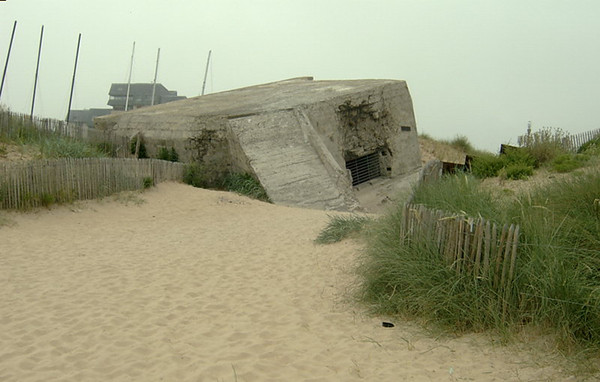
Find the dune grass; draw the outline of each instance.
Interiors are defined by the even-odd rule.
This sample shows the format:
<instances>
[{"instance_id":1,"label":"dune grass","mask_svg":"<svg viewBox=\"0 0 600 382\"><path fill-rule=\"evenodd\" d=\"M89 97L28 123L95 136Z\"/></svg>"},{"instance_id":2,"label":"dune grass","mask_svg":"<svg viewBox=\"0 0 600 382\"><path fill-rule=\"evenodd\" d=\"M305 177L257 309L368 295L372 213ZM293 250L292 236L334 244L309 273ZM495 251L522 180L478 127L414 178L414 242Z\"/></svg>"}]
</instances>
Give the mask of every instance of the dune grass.
<instances>
[{"instance_id":1,"label":"dune grass","mask_svg":"<svg viewBox=\"0 0 600 382\"><path fill-rule=\"evenodd\" d=\"M269 197L265 190L262 186L259 181L255 179L252 175L245 173L228 173L223 182L225 190L234 192L259 200L267 202L271 202Z\"/></svg>"},{"instance_id":2,"label":"dune grass","mask_svg":"<svg viewBox=\"0 0 600 382\"><path fill-rule=\"evenodd\" d=\"M350 237L355 234L362 231L365 225L373 221L373 219L365 216L357 215L336 215L332 216L329 216L329 223L320 233L314 243L321 244L329 244L339 242L346 238Z\"/></svg>"},{"instance_id":3,"label":"dune grass","mask_svg":"<svg viewBox=\"0 0 600 382\"><path fill-rule=\"evenodd\" d=\"M219 169L210 167L197 162L186 164L184 169L183 182L198 188L207 188L234 192L248 197L267 202L271 201L266 191L257 179L250 174L233 172L225 173Z\"/></svg>"},{"instance_id":4,"label":"dune grass","mask_svg":"<svg viewBox=\"0 0 600 382\"><path fill-rule=\"evenodd\" d=\"M579 147L576 154L572 151L570 134L558 129L545 128L520 138L520 147L514 147L506 146L504 154L498 155L487 153L475 154L471 164L471 172L481 178L500 176L505 179L525 179L533 174L535 168L545 167L554 172L561 173L569 172L586 166L591 159L596 158L600 155L599 145L600 137L595 138Z\"/></svg>"},{"instance_id":5,"label":"dune grass","mask_svg":"<svg viewBox=\"0 0 600 382\"><path fill-rule=\"evenodd\" d=\"M0 142L13 144L20 146L34 146L39 153L39 158L47 159L70 158L109 157L108 153L102 150L102 146L92 144L61 135L56 133L39 129L30 121L24 120L15 116L6 110L0 109L1 118L0 129Z\"/></svg>"},{"instance_id":6,"label":"dune grass","mask_svg":"<svg viewBox=\"0 0 600 382\"><path fill-rule=\"evenodd\" d=\"M401 209L391 212L371 226L366 251L359 271L363 279L361 299L377 312L418 318L430 323L436 323L452 331L475 331L491 329L507 332L516 332L526 324L553 329L565 350L574 348L597 352L600 348L600 201L600 171L596 170L538 188L512 198L499 198L483 191L477 178L462 174L444 177L439 183L425 185L416 190L414 201L436 209L441 209L476 217L481 216L500 223L515 223L520 225L521 233L517 259L516 276L508 297L508 310L504 314L500 308L498 292L486 284L451 271L429 242L414 242L408 246L400 240Z\"/></svg>"}]
</instances>

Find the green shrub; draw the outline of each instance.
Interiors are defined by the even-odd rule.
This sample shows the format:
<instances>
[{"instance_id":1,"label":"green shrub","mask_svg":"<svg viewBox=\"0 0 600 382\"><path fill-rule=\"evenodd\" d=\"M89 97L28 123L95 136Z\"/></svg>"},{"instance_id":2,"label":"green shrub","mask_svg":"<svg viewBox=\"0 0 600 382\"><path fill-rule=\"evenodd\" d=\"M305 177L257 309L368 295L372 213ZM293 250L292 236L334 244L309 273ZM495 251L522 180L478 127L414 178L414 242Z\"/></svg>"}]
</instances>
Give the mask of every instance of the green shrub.
<instances>
[{"instance_id":1,"label":"green shrub","mask_svg":"<svg viewBox=\"0 0 600 382\"><path fill-rule=\"evenodd\" d=\"M109 142L103 142L96 144L96 150L100 152L112 157L116 156L116 151L115 146L113 143Z\"/></svg>"},{"instance_id":2,"label":"green shrub","mask_svg":"<svg viewBox=\"0 0 600 382\"><path fill-rule=\"evenodd\" d=\"M174 147L170 147L172 148L170 150L165 147L161 147L159 150L157 158L163 160L174 162L178 162L179 158L179 157Z\"/></svg>"},{"instance_id":3,"label":"green shrub","mask_svg":"<svg viewBox=\"0 0 600 382\"><path fill-rule=\"evenodd\" d=\"M142 137L139 146L139 150L137 154L137 158L143 159L144 158L148 158L148 157L146 149L144 142ZM136 150L138 145L137 143L138 139L138 136L136 136L131 140L130 145L130 153L134 155L136 154Z\"/></svg>"},{"instance_id":4,"label":"green shrub","mask_svg":"<svg viewBox=\"0 0 600 382\"><path fill-rule=\"evenodd\" d=\"M171 147L170 152L169 160L173 162L178 162L179 160L179 156L177 152L174 147Z\"/></svg>"},{"instance_id":5,"label":"green shrub","mask_svg":"<svg viewBox=\"0 0 600 382\"><path fill-rule=\"evenodd\" d=\"M353 234L361 231L367 223L368 223L374 220L365 216L354 215L346 216L338 215L329 217L330 220L328 224L320 233L315 241L318 244L329 244L338 242L352 235Z\"/></svg>"},{"instance_id":6,"label":"green shrub","mask_svg":"<svg viewBox=\"0 0 600 382\"><path fill-rule=\"evenodd\" d=\"M532 175L534 170L533 166L528 165L520 163L513 163L515 164L510 164L506 166L503 170L503 174L506 179L510 179L515 180L525 179Z\"/></svg>"},{"instance_id":7,"label":"green shrub","mask_svg":"<svg viewBox=\"0 0 600 382\"><path fill-rule=\"evenodd\" d=\"M170 156L169 150L165 147L160 147L159 151L158 152L157 159L164 160L169 160Z\"/></svg>"},{"instance_id":8,"label":"green shrub","mask_svg":"<svg viewBox=\"0 0 600 382\"><path fill-rule=\"evenodd\" d=\"M40 197L40 201L41 205L45 207L49 207L53 204L56 203L56 199L55 196L49 193L43 193Z\"/></svg>"},{"instance_id":9,"label":"green shrub","mask_svg":"<svg viewBox=\"0 0 600 382\"><path fill-rule=\"evenodd\" d=\"M236 192L243 195L256 199L268 202L271 202L266 192L258 180L256 180L251 174L231 173L224 178L224 188L228 191Z\"/></svg>"},{"instance_id":10,"label":"green shrub","mask_svg":"<svg viewBox=\"0 0 600 382\"><path fill-rule=\"evenodd\" d=\"M143 180L143 188L146 189L150 188L150 187L154 186L154 181L152 177L144 177Z\"/></svg>"},{"instance_id":11,"label":"green shrub","mask_svg":"<svg viewBox=\"0 0 600 382\"><path fill-rule=\"evenodd\" d=\"M557 172L562 173L570 172L576 169L584 166L589 159L588 155L582 154L563 154L558 156L551 162L551 166L553 170Z\"/></svg>"},{"instance_id":12,"label":"green shrub","mask_svg":"<svg viewBox=\"0 0 600 382\"><path fill-rule=\"evenodd\" d=\"M505 166L512 165L519 165L528 166L534 168L538 167L539 163L537 161L530 153L528 149L513 147L506 147L504 152L501 156L504 162Z\"/></svg>"},{"instance_id":13,"label":"green shrub","mask_svg":"<svg viewBox=\"0 0 600 382\"><path fill-rule=\"evenodd\" d=\"M543 129L525 137L521 144L535 160L537 165L542 165L549 162L556 157L569 151L568 142L569 144L569 134L560 129L544 128Z\"/></svg>"},{"instance_id":14,"label":"green shrub","mask_svg":"<svg viewBox=\"0 0 600 382\"><path fill-rule=\"evenodd\" d=\"M504 160L500 157L496 155L490 154L485 154L474 157L471 163L471 172L475 175L481 178L496 177L501 169L505 166Z\"/></svg>"},{"instance_id":15,"label":"green shrub","mask_svg":"<svg viewBox=\"0 0 600 382\"><path fill-rule=\"evenodd\" d=\"M523 179L533 174L533 169L538 166L536 159L531 155L527 149L514 147L506 147L504 153L497 155L487 154L476 156L471 163L471 172L475 175L481 178L500 176L510 179Z\"/></svg>"},{"instance_id":16,"label":"green shrub","mask_svg":"<svg viewBox=\"0 0 600 382\"><path fill-rule=\"evenodd\" d=\"M192 163L187 163L184 168L183 182L190 185L194 187L202 188L207 187L207 183L205 174L206 172L204 168L201 164L196 162Z\"/></svg>"}]
</instances>

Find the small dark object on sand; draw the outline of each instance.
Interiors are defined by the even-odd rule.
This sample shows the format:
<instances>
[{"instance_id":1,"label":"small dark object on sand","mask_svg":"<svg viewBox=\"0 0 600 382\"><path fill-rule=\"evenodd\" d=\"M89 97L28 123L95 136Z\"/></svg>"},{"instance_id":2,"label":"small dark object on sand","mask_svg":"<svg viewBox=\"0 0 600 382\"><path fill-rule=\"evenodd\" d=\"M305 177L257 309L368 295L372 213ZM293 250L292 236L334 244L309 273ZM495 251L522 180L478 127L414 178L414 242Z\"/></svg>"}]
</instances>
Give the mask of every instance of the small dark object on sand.
<instances>
[{"instance_id":1,"label":"small dark object on sand","mask_svg":"<svg viewBox=\"0 0 600 382\"><path fill-rule=\"evenodd\" d=\"M391 328L395 326L393 323L387 322L382 322L382 326L387 328Z\"/></svg>"}]
</instances>

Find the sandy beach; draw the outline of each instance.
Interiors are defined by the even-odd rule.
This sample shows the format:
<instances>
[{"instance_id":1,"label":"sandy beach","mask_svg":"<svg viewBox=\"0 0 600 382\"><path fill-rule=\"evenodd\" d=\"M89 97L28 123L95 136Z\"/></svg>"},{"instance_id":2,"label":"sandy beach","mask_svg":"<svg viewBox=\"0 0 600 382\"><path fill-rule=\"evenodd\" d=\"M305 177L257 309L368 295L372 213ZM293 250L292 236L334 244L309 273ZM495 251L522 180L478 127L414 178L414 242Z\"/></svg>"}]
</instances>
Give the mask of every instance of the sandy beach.
<instances>
[{"instance_id":1,"label":"sandy beach","mask_svg":"<svg viewBox=\"0 0 600 382\"><path fill-rule=\"evenodd\" d=\"M524 345L500 346L481 333L453 338L435 338L411 324L393 318L371 316L351 299L357 281L354 272L361 245L351 239L334 245L315 245L313 240L328 221L328 212L271 205L229 193L204 190L167 182L134 197L109 198L23 214L9 214L14 224L0 228L0 381L420 381L490 381L577 380L562 371L563 359L556 354L530 350ZM382 321L392 321L396 327L382 328Z\"/></svg>"}]
</instances>

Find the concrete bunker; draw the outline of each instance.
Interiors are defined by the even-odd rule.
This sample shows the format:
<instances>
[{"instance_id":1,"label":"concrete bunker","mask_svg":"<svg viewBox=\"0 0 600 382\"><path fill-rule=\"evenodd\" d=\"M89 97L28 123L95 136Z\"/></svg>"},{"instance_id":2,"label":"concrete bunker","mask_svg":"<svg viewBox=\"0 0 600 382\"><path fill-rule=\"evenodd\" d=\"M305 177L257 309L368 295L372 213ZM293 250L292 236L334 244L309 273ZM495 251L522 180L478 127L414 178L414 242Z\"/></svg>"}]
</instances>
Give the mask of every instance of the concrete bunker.
<instances>
[{"instance_id":1,"label":"concrete bunker","mask_svg":"<svg viewBox=\"0 0 600 382\"><path fill-rule=\"evenodd\" d=\"M154 158L162 146L177 149L180 160L200 162L219 171L236 171L249 173L259 180L274 203L313 208L343 210L357 210L366 207L357 195L357 188L378 187L375 183L385 181L388 188L379 188L384 194L396 189L388 186L419 170L421 163L416 127L410 94L404 81L388 80L316 81L310 78L299 78L212 94L97 118L94 124L116 138L142 135L149 155ZM393 197L386 194L377 197Z\"/></svg>"}]
</instances>

